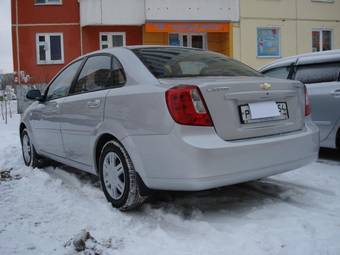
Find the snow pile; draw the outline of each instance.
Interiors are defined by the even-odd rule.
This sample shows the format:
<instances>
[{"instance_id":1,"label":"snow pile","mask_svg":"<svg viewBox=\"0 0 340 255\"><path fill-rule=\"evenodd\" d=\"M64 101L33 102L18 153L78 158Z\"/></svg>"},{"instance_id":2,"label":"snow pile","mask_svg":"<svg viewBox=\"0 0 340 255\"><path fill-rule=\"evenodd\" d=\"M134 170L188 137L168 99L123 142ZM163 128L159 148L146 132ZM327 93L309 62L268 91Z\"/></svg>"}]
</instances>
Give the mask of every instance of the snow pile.
<instances>
[{"instance_id":1,"label":"snow pile","mask_svg":"<svg viewBox=\"0 0 340 255\"><path fill-rule=\"evenodd\" d=\"M262 254L321 254L340 255L340 161L322 161L288 173L259 181L236 185L217 190L194 193L165 193L157 199L144 205L140 211L124 213L114 209L106 201L94 178L86 174L50 167L40 170L25 167L22 160L17 126L19 119L16 115L6 127L0 120L0 172L2 172L0 182L0 254L79 254L90 255L126 254L130 255L139 254L196 254Z\"/></svg>"}]
</instances>

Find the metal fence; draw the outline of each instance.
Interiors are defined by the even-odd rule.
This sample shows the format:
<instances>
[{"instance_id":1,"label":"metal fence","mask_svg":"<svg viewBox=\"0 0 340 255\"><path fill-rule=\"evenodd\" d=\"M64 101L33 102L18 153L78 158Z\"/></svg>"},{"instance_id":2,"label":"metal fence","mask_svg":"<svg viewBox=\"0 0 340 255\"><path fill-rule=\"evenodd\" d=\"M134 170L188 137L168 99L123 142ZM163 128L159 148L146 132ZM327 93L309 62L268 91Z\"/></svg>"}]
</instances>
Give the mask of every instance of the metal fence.
<instances>
[{"instance_id":1,"label":"metal fence","mask_svg":"<svg viewBox=\"0 0 340 255\"><path fill-rule=\"evenodd\" d=\"M33 103L33 101L26 98L26 96L27 92L33 89L38 89L43 93L45 90L47 86L47 84L36 84L32 85L21 85L16 87L17 103L17 111L20 115L21 114L26 110L29 105Z\"/></svg>"}]
</instances>

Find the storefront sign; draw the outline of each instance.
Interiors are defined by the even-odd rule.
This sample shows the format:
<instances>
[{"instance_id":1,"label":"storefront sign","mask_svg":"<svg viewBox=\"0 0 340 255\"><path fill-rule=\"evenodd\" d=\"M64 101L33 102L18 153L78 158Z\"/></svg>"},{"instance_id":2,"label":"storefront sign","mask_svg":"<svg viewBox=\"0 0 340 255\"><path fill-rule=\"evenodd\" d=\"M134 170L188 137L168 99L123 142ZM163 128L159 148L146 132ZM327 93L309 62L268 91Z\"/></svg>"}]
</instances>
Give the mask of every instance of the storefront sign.
<instances>
[{"instance_id":1,"label":"storefront sign","mask_svg":"<svg viewBox=\"0 0 340 255\"><path fill-rule=\"evenodd\" d=\"M273 28L257 28L257 56L260 57L280 57L280 32L279 28L271 27Z\"/></svg>"},{"instance_id":2,"label":"storefront sign","mask_svg":"<svg viewBox=\"0 0 340 255\"><path fill-rule=\"evenodd\" d=\"M153 22L151 23L147 23L145 26L145 31L148 32L164 32L191 33L195 33L216 32L228 32L229 30L229 25L228 23L206 22L194 22L196 23L190 22L179 22L171 23L157 22Z\"/></svg>"}]
</instances>

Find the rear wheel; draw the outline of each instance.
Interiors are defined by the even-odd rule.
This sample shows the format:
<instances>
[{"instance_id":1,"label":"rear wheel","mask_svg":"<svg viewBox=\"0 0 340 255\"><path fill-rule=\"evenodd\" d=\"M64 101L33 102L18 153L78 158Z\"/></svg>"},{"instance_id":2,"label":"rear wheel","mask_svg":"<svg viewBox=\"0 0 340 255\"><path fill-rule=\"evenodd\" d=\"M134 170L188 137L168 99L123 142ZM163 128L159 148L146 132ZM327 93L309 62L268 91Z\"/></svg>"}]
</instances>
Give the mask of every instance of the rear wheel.
<instances>
[{"instance_id":1,"label":"rear wheel","mask_svg":"<svg viewBox=\"0 0 340 255\"><path fill-rule=\"evenodd\" d=\"M123 211L131 210L141 205L145 199L140 193L137 181L137 174L133 166L131 159L122 145L115 141L110 141L105 144L102 149L99 160L99 175L102 188L107 200L111 203L113 207L117 208Z\"/></svg>"},{"instance_id":2,"label":"rear wheel","mask_svg":"<svg viewBox=\"0 0 340 255\"><path fill-rule=\"evenodd\" d=\"M25 165L28 166L35 168L40 166L39 161L40 158L35 149L32 143L29 135L27 129L24 129L21 134L22 152L23 157Z\"/></svg>"},{"instance_id":3,"label":"rear wheel","mask_svg":"<svg viewBox=\"0 0 340 255\"><path fill-rule=\"evenodd\" d=\"M337 132L336 137L336 148L339 152L340 150L340 128Z\"/></svg>"}]
</instances>

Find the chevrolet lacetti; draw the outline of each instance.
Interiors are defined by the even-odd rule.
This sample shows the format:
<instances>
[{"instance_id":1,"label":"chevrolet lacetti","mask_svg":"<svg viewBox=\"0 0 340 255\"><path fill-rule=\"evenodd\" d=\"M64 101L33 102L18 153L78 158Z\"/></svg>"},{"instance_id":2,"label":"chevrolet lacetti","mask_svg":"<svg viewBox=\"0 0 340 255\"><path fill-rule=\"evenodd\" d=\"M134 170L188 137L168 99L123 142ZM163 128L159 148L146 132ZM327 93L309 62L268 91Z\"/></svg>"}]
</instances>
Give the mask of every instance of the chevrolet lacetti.
<instances>
[{"instance_id":1,"label":"chevrolet lacetti","mask_svg":"<svg viewBox=\"0 0 340 255\"><path fill-rule=\"evenodd\" d=\"M23 157L26 165L36 167L47 158L99 176L102 188L107 199L113 206L123 210L133 209L142 203L150 190L199 191L258 179L301 167L316 159L319 148L319 132L310 119L310 106L304 85L300 82L268 78L247 66L218 53L190 48L153 46L135 46L124 48L112 48L92 53L76 59L56 75L42 95L39 90L29 90L27 97L35 101L23 114L20 129Z\"/></svg>"}]
</instances>

